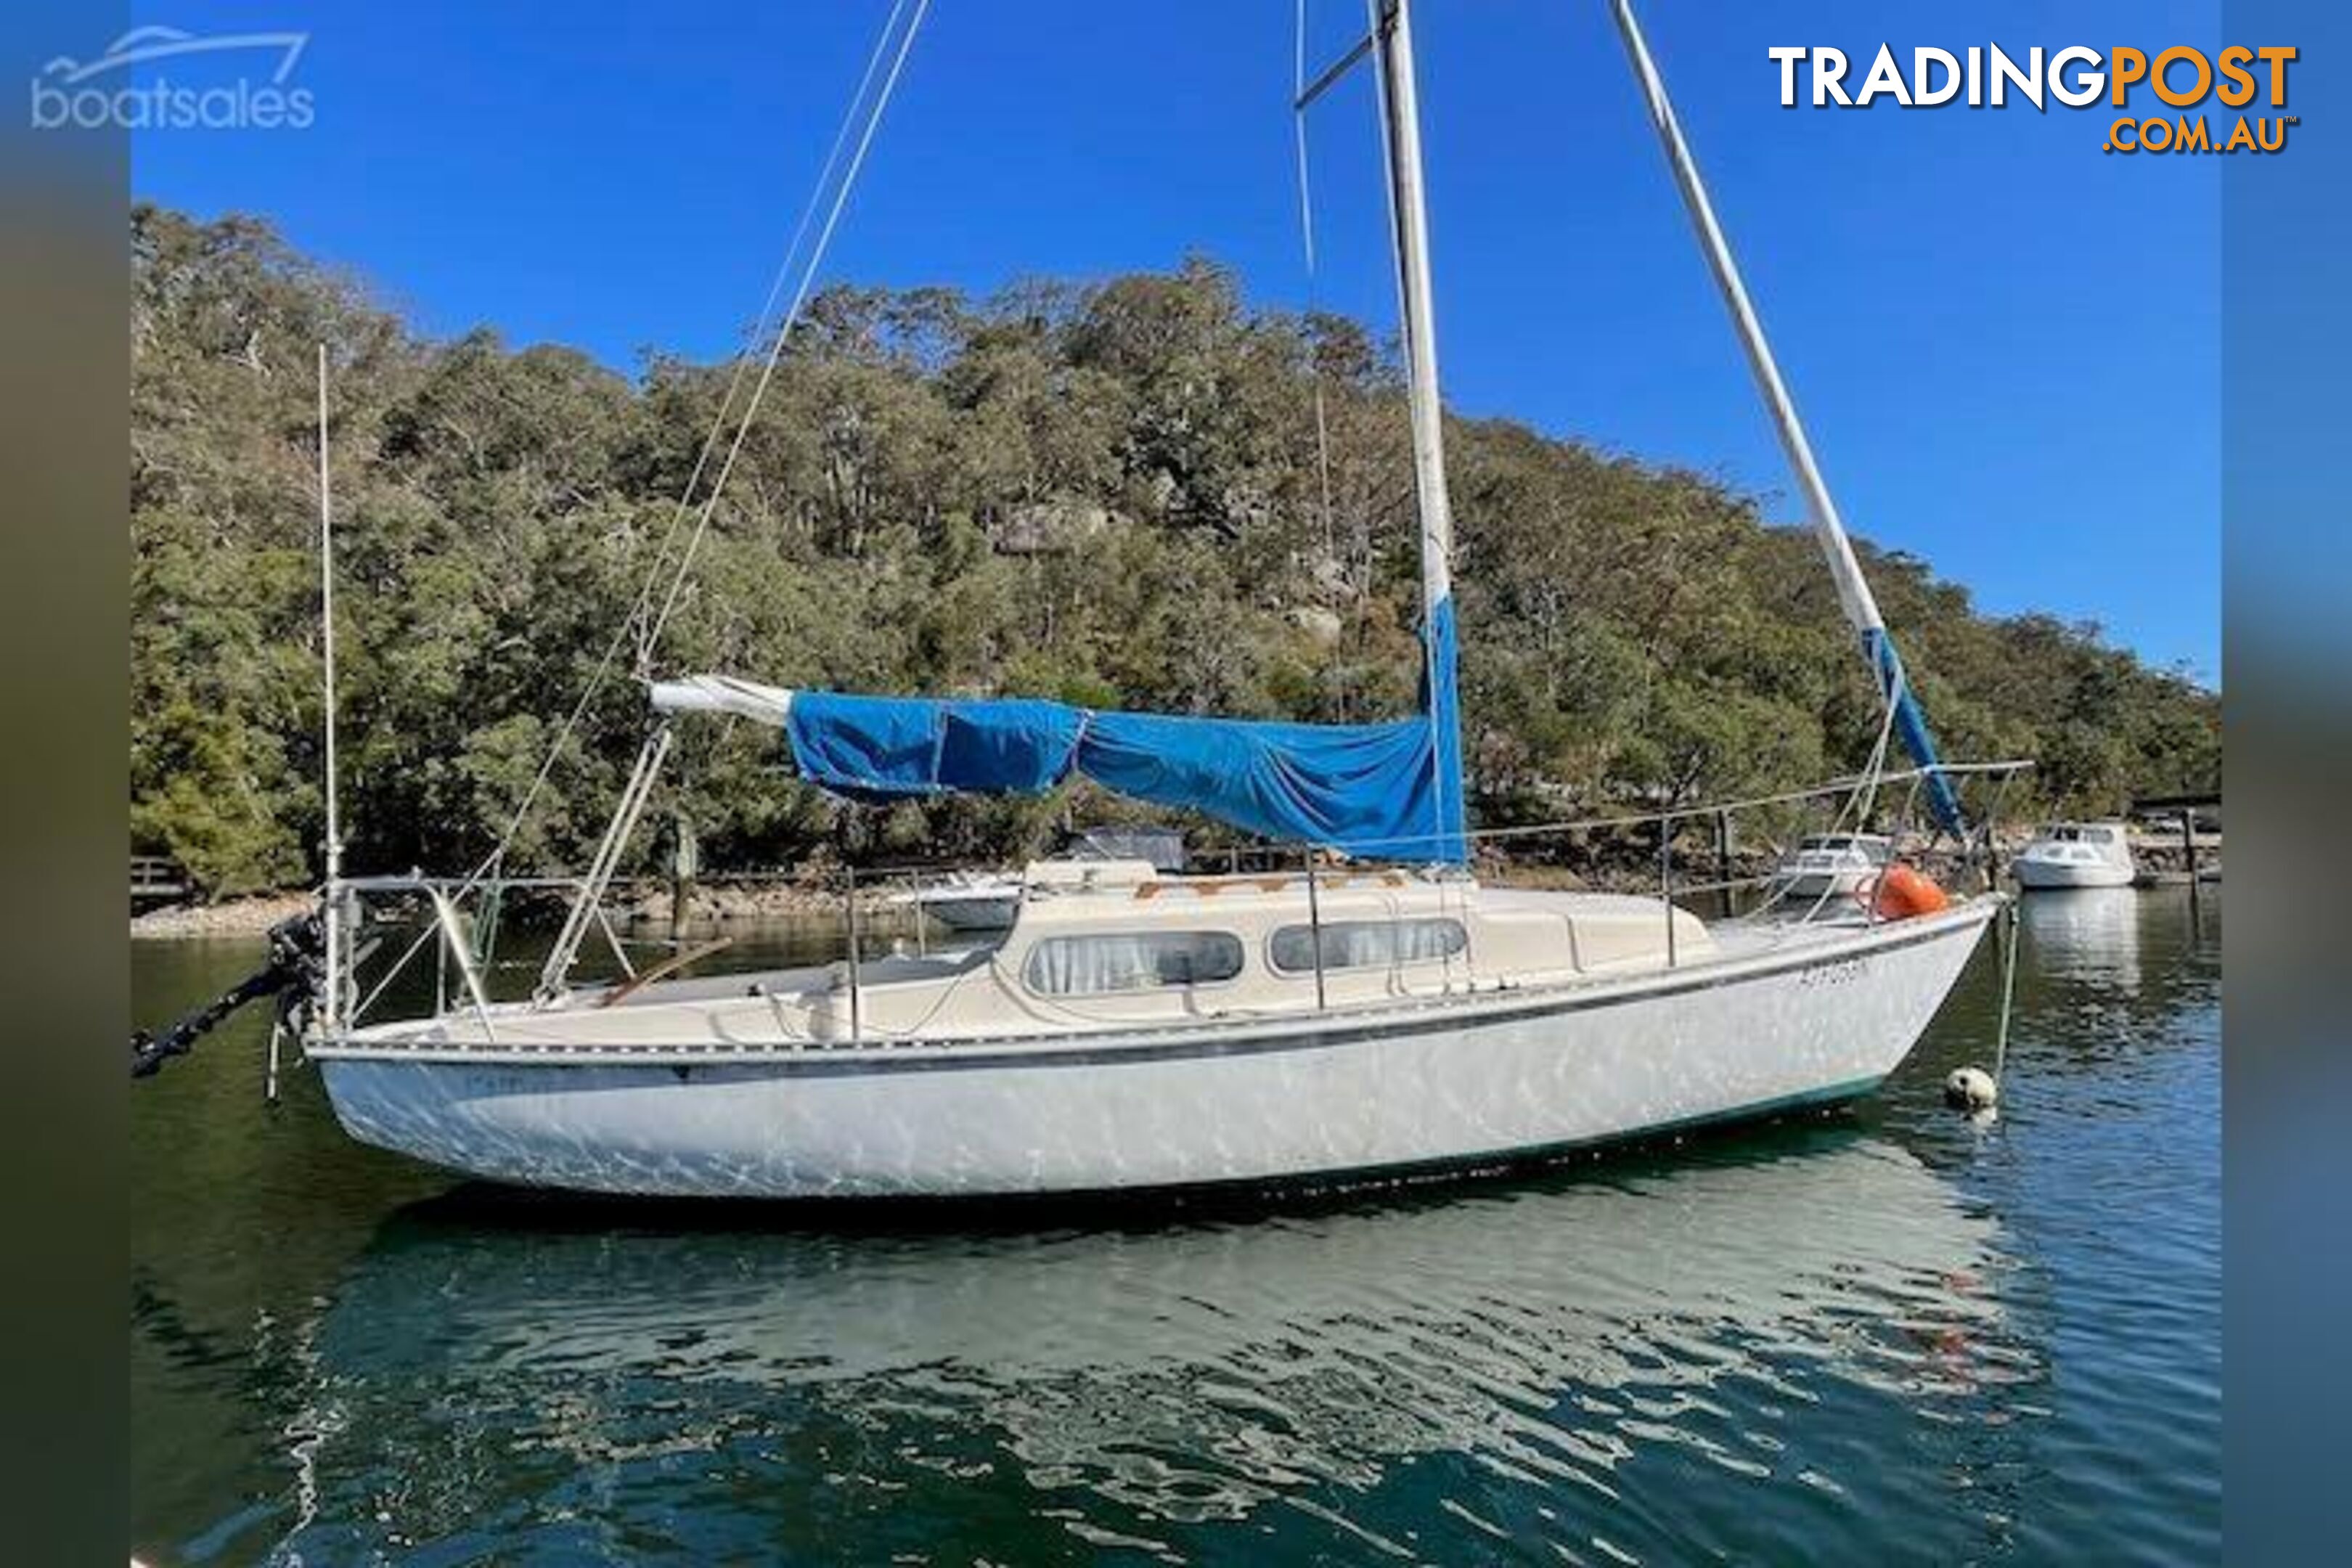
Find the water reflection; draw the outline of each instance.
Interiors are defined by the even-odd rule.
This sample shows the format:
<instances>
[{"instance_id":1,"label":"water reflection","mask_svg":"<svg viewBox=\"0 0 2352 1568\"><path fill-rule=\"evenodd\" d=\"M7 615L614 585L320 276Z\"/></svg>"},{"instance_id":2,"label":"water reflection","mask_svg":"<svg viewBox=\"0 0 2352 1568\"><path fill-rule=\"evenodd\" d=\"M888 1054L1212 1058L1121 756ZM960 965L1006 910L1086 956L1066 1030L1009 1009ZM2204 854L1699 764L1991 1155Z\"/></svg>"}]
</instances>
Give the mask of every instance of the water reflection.
<instances>
[{"instance_id":1,"label":"water reflection","mask_svg":"<svg viewBox=\"0 0 2352 1568\"><path fill-rule=\"evenodd\" d=\"M276 1114L259 1105L259 1030L236 1024L135 1099L132 1484L142 1558L153 1563L1209 1562L1778 1562L2210 1560L2218 1549L2220 898L2166 889L2106 901L2027 900L2003 1117L1981 1128L1940 1108L1943 1074L1990 1058L2000 990L1988 948L1906 1068L1846 1121L1737 1135L1539 1177L1136 1220L1069 1213L860 1223L790 1210L629 1209L496 1199L341 1138L310 1073L293 1073ZM250 967L251 952L145 944L138 976L147 1018L204 998Z\"/></svg>"},{"instance_id":2,"label":"water reflection","mask_svg":"<svg viewBox=\"0 0 2352 1568\"><path fill-rule=\"evenodd\" d=\"M2182 1049L2200 1053L2211 1048L2219 1028L2221 910L2218 894L2191 899L2186 888L2153 890L2087 889L2031 894L2021 900L2021 937L2018 977L2018 1024L2011 1045L2021 1068L2033 1076L2092 1077L2083 1110L2112 1115L2126 1111L2146 1088L2157 1058ZM2204 1137L2213 1130L2184 1113L2184 1125Z\"/></svg>"},{"instance_id":3,"label":"water reflection","mask_svg":"<svg viewBox=\"0 0 2352 1568\"><path fill-rule=\"evenodd\" d=\"M1864 1465L1843 1473L1788 1452L1787 1410L1857 1400L1957 1421L1990 1391L2038 1376L2038 1362L2009 1342L1989 1276L2005 1268L1995 1225L1898 1145L1837 1127L1788 1131L1769 1146L1498 1187L1127 1229L1076 1226L993 1234L704 1229L614 1229L609 1211L532 1210L580 1222L552 1229L464 1194L396 1215L352 1267L308 1342L317 1379L298 1465L330 1520L335 1553L457 1531L475 1549L506 1551L562 1538L567 1503L593 1493L611 1525L680 1549L795 1537L852 1493L895 1499L887 1524L856 1514L827 1551L877 1561L913 1512L937 1539L976 1509L1047 1510L1073 1543L1120 1540L1166 1552L1187 1526L1250 1520L1278 1500L1316 1517L1332 1493L1375 1494L1415 1458L1444 1454L1500 1478L1549 1479L1604 1507L1621 1468L1663 1454L1726 1479L1801 1480L1832 1495L1874 1485ZM1358 1505L1347 1529L1377 1531L1380 1508ZM516 1464L547 1472L541 1485L517 1485ZM1549 1533L1581 1539L1556 1506Z\"/></svg>"},{"instance_id":4,"label":"water reflection","mask_svg":"<svg viewBox=\"0 0 2352 1568\"><path fill-rule=\"evenodd\" d=\"M2123 888L2036 891L2020 899L2019 910L2024 932L2040 964L2051 977L2135 993L2141 985L2140 944L2143 906L2148 902L2137 889Z\"/></svg>"}]
</instances>

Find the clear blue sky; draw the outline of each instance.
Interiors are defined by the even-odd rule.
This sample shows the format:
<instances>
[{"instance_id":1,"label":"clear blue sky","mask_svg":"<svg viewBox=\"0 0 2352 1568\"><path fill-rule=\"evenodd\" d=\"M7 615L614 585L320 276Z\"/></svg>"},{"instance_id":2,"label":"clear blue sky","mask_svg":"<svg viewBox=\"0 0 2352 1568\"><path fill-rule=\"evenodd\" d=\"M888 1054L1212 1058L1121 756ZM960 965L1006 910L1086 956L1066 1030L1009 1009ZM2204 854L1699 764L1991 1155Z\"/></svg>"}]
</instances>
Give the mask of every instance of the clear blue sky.
<instances>
[{"instance_id":1,"label":"clear blue sky","mask_svg":"<svg viewBox=\"0 0 2352 1568\"><path fill-rule=\"evenodd\" d=\"M1972 588L1983 607L2099 620L2119 643L2220 683L2219 159L2103 155L2105 110L1782 110L1769 45L1836 45L1865 62L1877 45L2220 45L2214 5L2088 0L2056 8L2021 0L1651 0L1646 28L1850 524ZM357 270L430 332L491 323L514 342L561 341L627 368L644 348L721 354L755 311L887 3L611 5L189 3L137 16L195 31L299 28L313 36L292 79L314 92L317 122L306 132L149 132L134 147L138 194L205 215L266 214L304 251ZM1169 265L1196 248L1236 265L1255 298L1289 304L1304 298L1286 103L1292 67L1289 0L938 0L827 268L833 279L989 289L1026 273L1080 277ZM1793 493L1640 109L1602 0L1427 0L1418 16L1445 394L1455 407L1721 474L1793 521ZM1318 109L1313 128L1326 307L1391 322L1370 97L1360 76ZM1354 0L1314 0L1316 57L1336 53L1362 13ZM107 40L60 41L82 58Z\"/></svg>"}]
</instances>

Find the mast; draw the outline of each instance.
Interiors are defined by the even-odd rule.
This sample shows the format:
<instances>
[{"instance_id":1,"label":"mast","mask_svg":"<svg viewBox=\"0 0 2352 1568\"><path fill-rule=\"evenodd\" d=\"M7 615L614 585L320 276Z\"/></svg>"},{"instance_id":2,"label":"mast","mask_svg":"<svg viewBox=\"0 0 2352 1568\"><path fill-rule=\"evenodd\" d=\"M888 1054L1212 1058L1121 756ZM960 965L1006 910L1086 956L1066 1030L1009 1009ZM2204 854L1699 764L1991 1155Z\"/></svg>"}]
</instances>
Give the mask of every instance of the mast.
<instances>
[{"instance_id":1,"label":"mast","mask_svg":"<svg viewBox=\"0 0 2352 1568\"><path fill-rule=\"evenodd\" d=\"M1467 858L1456 664L1456 633L1451 583L1452 520L1444 458L1442 402L1438 374L1415 69L1408 0L1371 0L1397 262L1419 520L1423 615L1425 709L1432 730L1433 806L1440 835L1433 858L1458 863Z\"/></svg>"},{"instance_id":2,"label":"mast","mask_svg":"<svg viewBox=\"0 0 2352 1568\"><path fill-rule=\"evenodd\" d=\"M320 555L323 692L323 785L325 804L323 926L325 991L319 1006L321 1026L331 1037L340 1017L342 978L341 972L340 889L342 846L340 829L336 725L336 683L328 399L328 350L323 341L317 348L317 403Z\"/></svg>"},{"instance_id":3,"label":"mast","mask_svg":"<svg viewBox=\"0 0 2352 1568\"><path fill-rule=\"evenodd\" d=\"M1843 611L1860 637L1893 712L1894 724L1917 765L1927 771L1927 792L1937 820L1951 832L1964 832L1965 823L1950 783L1940 771L1935 742L1906 681L1900 660L1858 561L1718 222L1629 0L1610 0L1612 14L1681 195L1791 468L1795 472Z\"/></svg>"}]
</instances>

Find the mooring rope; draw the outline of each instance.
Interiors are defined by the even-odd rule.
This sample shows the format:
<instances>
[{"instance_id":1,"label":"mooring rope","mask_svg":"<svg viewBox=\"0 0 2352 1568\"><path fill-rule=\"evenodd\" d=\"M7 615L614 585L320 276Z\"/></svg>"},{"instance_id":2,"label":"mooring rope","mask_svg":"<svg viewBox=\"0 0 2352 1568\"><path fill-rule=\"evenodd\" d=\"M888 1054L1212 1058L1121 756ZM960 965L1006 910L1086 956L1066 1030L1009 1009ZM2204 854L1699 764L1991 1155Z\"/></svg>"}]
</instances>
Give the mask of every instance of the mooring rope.
<instances>
[{"instance_id":1,"label":"mooring rope","mask_svg":"<svg viewBox=\"0 0 2352 1568\"><path fill-rule=\"evenodd\" d=\"M2004 1085L2006 1050L2011 1021L2019 928L2021 922L2016 902L2012 900L2000 916L2006 922L2001 958L2001 988L1996 1038L1996 1053L1993 1079L1997 1089Z\"/></svg>"}]
</instances>

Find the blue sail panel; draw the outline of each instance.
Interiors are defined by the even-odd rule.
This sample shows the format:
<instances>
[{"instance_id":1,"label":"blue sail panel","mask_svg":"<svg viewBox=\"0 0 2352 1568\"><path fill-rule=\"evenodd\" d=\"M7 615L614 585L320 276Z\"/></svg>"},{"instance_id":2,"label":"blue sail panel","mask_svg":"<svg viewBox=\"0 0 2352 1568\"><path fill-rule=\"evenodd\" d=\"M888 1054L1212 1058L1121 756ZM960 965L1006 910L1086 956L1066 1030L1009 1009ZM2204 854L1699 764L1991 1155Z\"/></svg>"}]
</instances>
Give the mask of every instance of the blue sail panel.
<instances>
[{"instance_id":1,"label":"blue sail panel","mask_svg":"<svg viewBox=\"0 0 2352 1568\"><path fill-rule=\"evenodd\" d=\"M873 697L805 691L793 694L784 722L796 765L803 777L834 793L873 803L953 792L1034 794L1051 788L1069 773L1084 714L1057 703L1027 700L960 700Z\"/></svg>"},{"instance_id":2,"label":"blue sail panel","mask_svg":"<svg viewBox=\"0 0 2352 1568\"><path fill-rule=\"evenodd\" d=\"M1197 811L1270 840L1339 848L1359 856L1433 860L1460 858L1459 805L1441 815L1432 725L1423 717L1375 724L1333 726L1096 711L1035 700L954 700L803 691L793 694L784 726L798 770L813 784L853 799L882 803L951 792L1034 794L1052 788L1075 772L1136 799Z\"/></svg>"}]
</instances>

